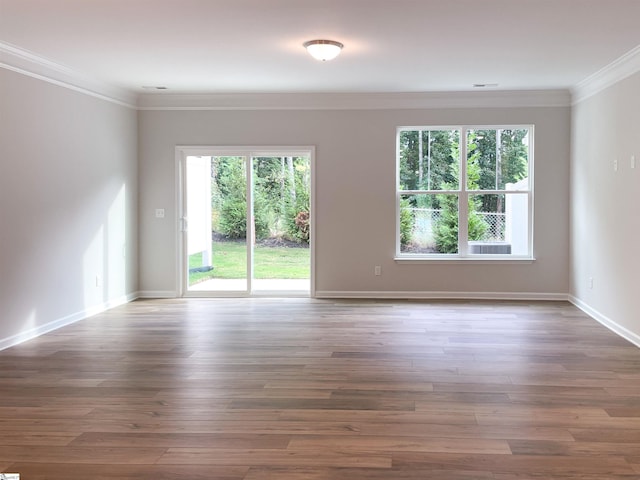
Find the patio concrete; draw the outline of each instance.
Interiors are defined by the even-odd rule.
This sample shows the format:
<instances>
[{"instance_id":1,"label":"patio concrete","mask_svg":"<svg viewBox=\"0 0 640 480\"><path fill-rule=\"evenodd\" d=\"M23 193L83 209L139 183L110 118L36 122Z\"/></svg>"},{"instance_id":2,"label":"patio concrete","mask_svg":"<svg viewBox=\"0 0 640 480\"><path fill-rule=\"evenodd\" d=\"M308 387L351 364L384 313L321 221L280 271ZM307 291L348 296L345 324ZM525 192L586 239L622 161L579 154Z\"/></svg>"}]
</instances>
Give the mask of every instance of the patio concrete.
<instances>
[{"instance_id":1,"label":"patio concrete","mask_svg":"<svg viewBox=\"0 0 640 480\"><path fill-rule=\"evenodd\" d=\"M302 294L308 294L310 291L310 279L252 279L252 289L253 293L268 292L276 292ZM244 292L247 288L247 279L213 279L198 283L189 287L189 292Z\"/></svg>"}]
</instances>

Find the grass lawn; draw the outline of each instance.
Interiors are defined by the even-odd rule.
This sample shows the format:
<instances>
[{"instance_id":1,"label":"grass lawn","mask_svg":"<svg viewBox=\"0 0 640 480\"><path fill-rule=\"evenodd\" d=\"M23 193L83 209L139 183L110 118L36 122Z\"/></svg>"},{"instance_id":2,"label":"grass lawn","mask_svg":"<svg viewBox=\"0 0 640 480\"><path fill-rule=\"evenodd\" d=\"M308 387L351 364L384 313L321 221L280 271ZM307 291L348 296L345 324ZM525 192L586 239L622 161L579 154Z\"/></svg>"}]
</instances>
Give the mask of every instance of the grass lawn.
<instances>
[{"instance_id":1,"label":"grass lawn","mask_svg":"<svg viewBox=\"0 0 640 480\"><path fill-rule=\"evenodd\" d=\"M254 278L259 279L308 279L310 275L310 249L295 247L271 247L257 245L254 249ZM213 263L214 269L208 272L193 272L189 274L189 285L212 278L235 279L246 278L246 250L245 243L239 242L215 242L213 246ZM189 264L190 268L201 266L201 253L189 256Z\"/></svg>"}]
</instances>

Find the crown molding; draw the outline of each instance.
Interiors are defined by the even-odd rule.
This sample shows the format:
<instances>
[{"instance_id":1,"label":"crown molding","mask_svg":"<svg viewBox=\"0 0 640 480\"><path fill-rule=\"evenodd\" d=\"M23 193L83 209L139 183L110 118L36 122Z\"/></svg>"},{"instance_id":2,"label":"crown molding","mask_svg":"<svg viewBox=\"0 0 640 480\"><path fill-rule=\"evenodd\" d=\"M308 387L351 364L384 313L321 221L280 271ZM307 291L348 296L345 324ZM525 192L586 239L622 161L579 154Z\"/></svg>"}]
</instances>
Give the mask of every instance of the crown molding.
<instances>
[{"instance_id":1,"label":"crown molding","mask_svg":"<svg viewBox=\"0 0 640 480\"><path fill-rule=\"evenodd\" d=\"M167 93L139 94L105 83L11 44L0 42L0 67L114 103L139 110L345 110L471 108L557 107L570 106L572 98L570 90L495 90L489 91L366 93L230 93L208 94L173 94Z\"/></svg>"},{"instance_id":2,"label":"crown molding","mask_svg":"<svg viewBox=\"0 0 640 480\"><path fill-rule=\"evenodd\" d=\"M502 108L525 107L563 107L571 105L571 96L568 90L516 90L512 91L481 91L406 93L294 93L282 94L270 93L222 94L139 94L137 107L140 110L348 110L450 108Z\"/></svg>"},{"instance_id":3,"label":"crown molding","mask_svg":"<svg viewBox=\"0 0 640 480\"><path fill-rule=\"evenodd\" d=\"M0 67L88 95L107 101L131 108L136 108L136 95L124 89L119 88L89 77L67 67L7 43L0 42Z\"/></svg>"},{"instance_id":4,"label":"crown molding","mask_svg":"<svg viewBox=\"0 0 640 480\"><path fill-rule=\"evenodd\" d=\"M620 81L640 71L640 45L631 50L608 65L596 72L577 84L572 89L572 102L574 105L598 93Z\"/></svg>"}]
</instances>

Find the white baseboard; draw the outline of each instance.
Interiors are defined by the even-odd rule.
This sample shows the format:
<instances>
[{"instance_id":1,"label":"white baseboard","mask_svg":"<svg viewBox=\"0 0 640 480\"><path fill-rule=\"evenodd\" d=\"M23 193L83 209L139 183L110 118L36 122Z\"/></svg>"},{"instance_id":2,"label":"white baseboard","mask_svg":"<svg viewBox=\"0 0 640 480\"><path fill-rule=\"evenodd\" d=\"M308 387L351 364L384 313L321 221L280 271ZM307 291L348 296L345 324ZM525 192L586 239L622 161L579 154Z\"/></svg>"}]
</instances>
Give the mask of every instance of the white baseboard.
<instances>
[{"instance_id":1,"label":"white baseboard","mask_svg":"<svg viewBox=\"0 0 640 480\"><path fill-rule=\"evenodd\" d=\"M177 291L139 291L137 295L139 297L137 298L152 299L176 298L178 297Z\"/></svg>"},{"instance_id":2,"label":"white baseboard","mask_svg":"<svg viewBox=\"0 0 640 480\"><path fill-rule=\"evenodd\" d=\"M24 331L17 334L0 340L0 351L35 338L55 330L103 312L110 309L130 302L134 300L138 297L137 293L132 293L121 297L109 300L101 304L88 307L83 310L36 327Z\"/></svg>"},{"instance_id":3,"label":"white baseboard","mask_svg":"<svg viewBox=\"0 0 640 480\"><path fill-rule=\"evenodd\" d=\"M473 300L528 300L551 301L568 301L568 294L548 293L512 292L437 292L415 291L321 291L319 290L315 292L315 298L388 299L450 299Z\"/></svg>"},{"instance_id":4,"label":"white baseboard","mask_svg":"<svg viewBox=\"0 0 640 480\"><path fill-rule=\"evenodd\" d=\"M625 339L637 346L640 347L640 335L637 334L620 325L614 321L593 308L578 298L571 295L570 294L569 299L570 302L610 330Z\"/></svg>"}]
</instances>

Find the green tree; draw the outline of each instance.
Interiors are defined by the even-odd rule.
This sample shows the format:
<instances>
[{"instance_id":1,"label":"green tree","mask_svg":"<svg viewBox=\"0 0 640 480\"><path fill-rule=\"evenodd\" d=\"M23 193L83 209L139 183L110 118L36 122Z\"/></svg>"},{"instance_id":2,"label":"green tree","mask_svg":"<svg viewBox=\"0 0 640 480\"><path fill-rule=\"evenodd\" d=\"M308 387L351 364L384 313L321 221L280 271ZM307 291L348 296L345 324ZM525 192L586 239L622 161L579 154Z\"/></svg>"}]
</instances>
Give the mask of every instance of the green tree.
<instances>
[{"instance_id":1,"label":"green tree","mask_svg":"<svg viewBox=\"0 0 640 480\"><path fill-rule=\"evenodd\" d=\"M405 247L411 244L412 240L413 233L414 215L411 210L411 204L408 198L401 198L400 203L400 237L401 247Z\"/></svg>"},{"instance_id":2,"label":"green tree","mask_svg":"<svg viewBox=\"0 0 640 480\"><path fill-rule=\"evenodd\" d=\"M459 143L459 132L455 130L405 130L400 132L399 139L399 190L439 190L444 183L451 184L457 184L457 178L453 177L450 166L458 160L451 156L452 144ZM438 208L437 198L429 195L418 195L411 200L412 206L422 208Z\"/></svg>"},{"instance_id":3,"label":"green tree","mask_svg":"<svg viewBox=\"0 0 640 480\"><path fill-rule=\"evenodd\" d=\"M528 173L528 148L524 141L529 130L523 129L489 129L485 130L469 130L467 140L467 150L468 162L474 161L478 162L480 174L477 184L474 188L482 190L503 190L507 183L515 183L527 177ZM487 212L503 212L502 196L492 195L482 195L480 210Z\"/></svg>"},{"instance_id":4,"label":"green tree","mask_svg":"<svg viewBox=\"0 0 640 480\"><path fill-rule=\"evenodd\" d=\"M282 156L284 157L259 157L253 159L254 197L254 207L266 220L270 237L281 237L301 243L308 243L310 232L310 163L307 157Z\"/></svg>"},{"instance_id":5,"label":"green tree","mask_svg":"<svg viewBox=\"0 0 640 480\"><path fill-rule=\"evenodd\" d=\"M282 219L285 213L286 206L285 202L289 189L288 179L284 172L284 157L257 157L252 159L254 191L254 216L261 219L266 224L264 229L259 236L256 231L258 239L278 236L282 230Z\"/></svg>"},{"instance_id":6,"label":"green tree","mask_svg":"<svg viewBox=\"0 0 640 480\"><path fill-rule=\"evenodd\" d=\"M246 177L244 161L238 157L215 157L213 172L215 183L212 198L214 209L220 212L215 222L219 232L229 239L244 239L247 235L246 224L247 218ZM263 238L268 235L269 229L264 200L260 198L254 198L254 214L256 238Z\"/></svg>"},{"instance_id":7,"label":"green tree","mask_svg":"<svg viewBox=\"0 0 640 480\"><path fill-rule=\"evenodd\" d=\"M292 159L292 168L289 168L290 174L290 179L293 183L291 191L295 193L287 196L285 215L285 235L287 239L303 243L308 243L310 234L310 164L308 158L296 157Z\"/></svg>"},{"instance_id":8,"label":"green tree","mask_svg":"<svg viewBox=\"0 0 640 480\"><path fill-rule=\"evenodd\" d=\"M253 209L256 239L262 239L270 237L283 237L300 242L309 242L309 233L310 165L307 157L256 157L252 159L253 199ZM246 175L244 159L240 157L215 157L212 178L212 187L213 225L215 230L230 239L246 238L247 201L246 196Z\"/></svg>"},{"instance_id":9,"label":"green tree","mask_svg":"<svg viewBox=\"0 0 640 480\"><path fill-rule=\"evenodd\" d=\"M458 196L453 194L440 194L438 199L441 206L441 214L435 224L434 233L436 248L440 253L458 253L458 237L459 223ZM468 240L480 240L484 238L488 227L478 212L480 203L476 196L470 196L468 203ZM467 163L467 185L469 189L476 189L480 178L480 168L477 156L472 156ZM459 162L451 164L451 173L454 178L459 178ZM451 151L453 158L459 158L459 144L454 144ZM441 190L455 190L457 186L444 182Z\"/></svg>"},{"instance_id":10,"label":"green tree","mask_svg":"<svg viewBox=\"0 0 640 480\"><path fill-rule=\"evenodd\" d=\"M459 130L453 129L427 130L401 130L399 136L399 190L418 190L429 191L440 190L446 185L458 189L458 178L452 169L452 165L457 162L459 158L452 156L453 148L459 144ZM410 196L401 202L400 219L400 237L401 246L405 247L413 242L413 228L417 213L411 208L424 209L419 215L432 215L441 209L441 196L433 194L425 193Z\"/></svg>"}]
</instances>

